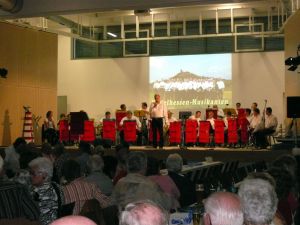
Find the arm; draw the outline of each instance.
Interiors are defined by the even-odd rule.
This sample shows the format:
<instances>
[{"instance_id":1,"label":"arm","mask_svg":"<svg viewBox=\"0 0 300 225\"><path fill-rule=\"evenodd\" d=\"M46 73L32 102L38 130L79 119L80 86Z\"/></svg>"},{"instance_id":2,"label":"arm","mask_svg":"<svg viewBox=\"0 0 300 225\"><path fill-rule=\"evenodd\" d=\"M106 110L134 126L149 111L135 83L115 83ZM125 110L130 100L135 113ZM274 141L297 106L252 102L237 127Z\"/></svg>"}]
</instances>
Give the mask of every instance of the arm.
<instances>
[{"instance_id":1,"label":"arm","mask_svg":"<svg viewBox=\"0 0 300 225\"><path fill-rule=\"evenodd\" d=\"M170 124L170 123L168 119L168 112L167 107L164 101L163 104L163 115L165 119L165 121L168 127Z\"/></svg>"},{"instance_id":2,"label":"arm","mask_svg":"<svg viewBox=\"0 0 300 225\"><path fill-rule=\"evenodd\" d=\"M93 194L95 199L97 199L97 200L100 204L101 208L104 208L109 206L111 201L111 199L105 195L94 185L93 186Z\"/></svg>"},{"instance_id":3,"label":"arm","mask_svg":"<svg viewBox=\"0 0 300 225\"><path fill-rule=\"evenodd\" d=\"M22 188L20 192L21 200L20 204L24 212L25 217L30 220L38 220L39 218L39 214L40 214L38 206L36 204L31 197L31 196L26 188Z\"/></svg>"}]
</instances>

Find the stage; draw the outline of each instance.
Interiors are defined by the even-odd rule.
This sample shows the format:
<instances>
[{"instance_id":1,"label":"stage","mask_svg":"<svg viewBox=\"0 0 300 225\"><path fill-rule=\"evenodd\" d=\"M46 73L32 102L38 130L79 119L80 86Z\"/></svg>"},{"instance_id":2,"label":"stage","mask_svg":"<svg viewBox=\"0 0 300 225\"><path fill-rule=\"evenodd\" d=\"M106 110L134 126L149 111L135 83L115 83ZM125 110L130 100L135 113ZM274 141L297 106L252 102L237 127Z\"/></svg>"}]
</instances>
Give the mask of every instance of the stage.
<instances>
[{"instance_id":1,"label":"stage","mask_svg":"<svg viewBox=\"0 0 300 225\"><path fill-rule=\"evenodd\" d=\"M214 161L219 161L226 162L230 161L251 162L262 161L271 162L281 155L287 154L291 154L291 150L278 150L262 149L258 150L253 148L229 148L217 147L213 148L195 147L189 147L182 149L176 146L172 146L164 147L163 150L159 149L154 149L153 147L145 146L130 146L130 151L141 151L145 152L149 156L154 157L160 159L166 159L169 154L177 153L181 155L185 160L190 161L205 161L205 157L212 157ZM110 150L105 150L105 155L114 155L116 150L112 149Z\"/></svg>"}]
</instances>

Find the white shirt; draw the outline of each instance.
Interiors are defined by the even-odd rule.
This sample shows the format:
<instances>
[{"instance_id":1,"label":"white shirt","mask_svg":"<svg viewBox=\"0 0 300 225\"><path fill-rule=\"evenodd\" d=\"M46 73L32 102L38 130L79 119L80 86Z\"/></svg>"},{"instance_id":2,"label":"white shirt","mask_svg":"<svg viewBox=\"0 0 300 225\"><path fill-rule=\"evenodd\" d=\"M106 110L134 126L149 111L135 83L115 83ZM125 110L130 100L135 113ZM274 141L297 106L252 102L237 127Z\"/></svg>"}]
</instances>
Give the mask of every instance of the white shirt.
<instances>
[{"instance_id":1,"label":"white shirt","mask_svg":"<svg viewBox=\"0 0 300 225\"><path fill-rule=\"evenodd\" d=\"M276 117L272 114L269 116L266 115L265 122L265 128L270 128L276 130L278 123L277 117Z\"/></svg>"},{"instance_id":2,"label":"white shirt","mask_svg":"<svg viewBox=\"0 0 300 225\"><path fill-rule=\"evenodd\" d=\"M125 118L124 116L120 122L120 126L123 126L125 120L126 121L127 120L136 121L137 130L138 129L142 128L141 127L141 123L137 117L133 116L132 116L130 120L127 116Z\"/></svg>"},{"instance_id":3,"label":"white shirt","mask_svg":"<svg viewBox=\"0 0 300 225\"><path fill-rule=\"evenodd\" d=\"M192 115L188 118L192 120L197 120L199 126L201 119L200 117L198 118L195 117L195 115Z\"/></svg>"},{"instance_id":4,"label":"white shirt","mask_svg":"<svg viewBox=\"0 0 300 225\"><path fill-rule=\"evenodd\" d=\"M216 120L214 118L210 118L210 120L208 117L207 121L209 121L212 127L212 129L215 129L215 124L214 120Z\"/></svg>"},{"instance_id":5,"label":"white shirt","mask_svg":"<svg viewBox=\"0 0 300 225\"><path fill-rule=\"evenodd\" d=\"M150 114L151 118L165 118L167 124L169 124L167 113L168 111L166 105L163 101L159 101L161 102L157 104L158 103L153 102L151 103L150 108Z\"/></svg>"},{"instance_id":6,"label":"white shirt","mask_svg":"<svg viewBox=\"0 0 300 225\"><path fill-rule=\"evenodd\" d=\"M44 123L46 123L48 127L45 129L50 129L48 128L54 129L55 127L53 118L52 120L50 120L47 118L46 117Z\"/></svg>"},{"instance_id":7,"label":"white shirt","mask_svg":"<svg viewBox=\"0 0 300 225\"><path fill-rule=\"evenodd\" d=\"M250 128L251 128L255 129L257 126L261 121L261 116L259 115L257 116L253 116L250 121Z\"/></svg>"}]
</instances>

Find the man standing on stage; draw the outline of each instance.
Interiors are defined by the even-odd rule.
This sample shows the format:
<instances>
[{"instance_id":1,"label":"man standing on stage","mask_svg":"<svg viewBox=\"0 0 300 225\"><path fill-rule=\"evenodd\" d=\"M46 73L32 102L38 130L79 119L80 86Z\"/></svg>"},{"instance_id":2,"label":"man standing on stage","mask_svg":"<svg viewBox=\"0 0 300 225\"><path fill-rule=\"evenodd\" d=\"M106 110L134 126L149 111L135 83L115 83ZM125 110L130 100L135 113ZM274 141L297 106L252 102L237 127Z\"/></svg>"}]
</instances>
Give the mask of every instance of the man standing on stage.
<instances>
[{"instance_id":1,"label":"man standing on stage","mask_svg":"<svg viewBox=\"0 0 300 225\"><path fill-rule=\"evenodd\" d=\"M153 147L156 148L157 146L157 130L159 133L160 137L159 144L159 148L163 148L163 142L164 144L163 135L163 118L165 118L166 124L169 125L169 123L167 113L168 111L166 105L162 100L161 102L160 96L159 94L155 94L154 97L155 101L151 103L150 108L150 114L152 121L153 141Z\"/></svg>"}]
</instances>

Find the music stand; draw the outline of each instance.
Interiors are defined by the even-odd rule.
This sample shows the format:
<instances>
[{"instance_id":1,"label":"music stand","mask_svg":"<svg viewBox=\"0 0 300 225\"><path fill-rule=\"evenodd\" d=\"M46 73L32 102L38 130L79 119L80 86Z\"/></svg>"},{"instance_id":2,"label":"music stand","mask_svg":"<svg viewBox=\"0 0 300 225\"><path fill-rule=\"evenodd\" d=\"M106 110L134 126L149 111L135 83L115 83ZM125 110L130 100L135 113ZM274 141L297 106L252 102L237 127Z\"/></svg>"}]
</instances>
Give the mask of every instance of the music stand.
<instances>
[{"instance_id":1,"label":"music stand","mask_svg":"<svg viewBox=\"0 0 300 225\"><path fill-rule=\"evenodd\" d=\"M84 112L71 112L70 115L70 133L73 135L80 135L84 134L84 122L87 118L87 114Z\"/></svg>"},{"instance_id":2,"label":"music stand","mask_svg":"<svg viewBox=\"0 0 300 225\"><path fill-rule=\"evenodd\" d=\"M181 143L181 148L184 149L185 149L184 144L185 146L185 131L184 126L185 128L185 122L192 114L192 112L190 111L180 111L179 114L179 119L182 120L182 127L181 132L182 132L181 136L182 134Z\"/></svg>"},{"instance_id":3,"label":"music stand","mask_svg":"<svg viewBox=\"0 0 300 225\"><path fill-rule=\"evenodd\" d=\"M300 96L288 96L287 99L287 116L288 118L292 118L293 120L292 124L294 125L295 129L294 137L295 139L295 146L292 150L293 155L300 155L300 148L298 147L298 143L297 124L297 118L300 118Z\"/></svg>"}]
</instances>

